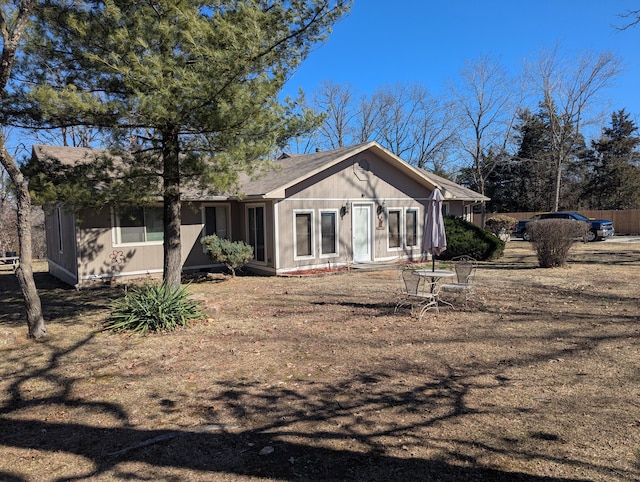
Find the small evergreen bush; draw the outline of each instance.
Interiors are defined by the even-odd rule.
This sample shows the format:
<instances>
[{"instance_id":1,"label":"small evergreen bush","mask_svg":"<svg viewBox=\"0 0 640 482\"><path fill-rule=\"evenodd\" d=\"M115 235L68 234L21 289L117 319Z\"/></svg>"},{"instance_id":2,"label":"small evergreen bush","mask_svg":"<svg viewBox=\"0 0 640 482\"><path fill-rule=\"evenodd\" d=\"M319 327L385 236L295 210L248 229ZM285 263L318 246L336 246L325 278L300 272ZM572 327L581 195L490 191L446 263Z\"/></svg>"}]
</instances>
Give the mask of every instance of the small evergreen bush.
<instances>
[{"instance_id":1,"label":"small evergreen bush","mask_svg":"<svg viewBox=\"0 0 640 482\"><path fill-rule=\"evenodd\" d=\"M241 241L233 242L227 239L220 238L215 235L205 236L200 240L209 256L215 263L223 263L231 272L234 278L236 274L236 270L240 268L253 258L253 247Z\"/></svg>"},{"instance_id":2,"label":"small evergreen bush","mask_svg":"<svg viewBox=\"0 0 640 482\"><path fill-rule=\"evenodd\" d=\"M543 219L545 220L532 221L527 224L527 228L533 248L536 252L540 268L560 267L565 265L571 248L577 240L584 240L590 228L590 223L565 219Z\"/></svg>"},{"instance_id":3,"label":"small evergreen bush","mask_svg":"<svg viewBox=\"0 0 640 482\"><path fill-rule=\"evenodd\" d=\"M444 220L447 239L447 249L440 255L436 257L439 259L450 259L457 256L465 255L470 256L478 260L487 260L496 259L503 255L505 247L505 242L493 235L489 232L459 217L449 216L445 216Z\"/></svg>"},{"instance_id":4,"label":"small evergreen bush","mask_svg":"<svg viewBox=\"0 0 640 482\"><path fill-rule=\"evenodd\" d=\"M124 297L115 300L111 306L111 314L104 326L104 330L110 330L118 332L125 331L130 331L142 334L149 332L171 331L179 327L188 325L190 321L204 318L200 302L188 299L189 294L184 286L177 289L170 289L164 284L148 284L142 286L136 286L127 292Z\"/></svg>"}]
</instances>

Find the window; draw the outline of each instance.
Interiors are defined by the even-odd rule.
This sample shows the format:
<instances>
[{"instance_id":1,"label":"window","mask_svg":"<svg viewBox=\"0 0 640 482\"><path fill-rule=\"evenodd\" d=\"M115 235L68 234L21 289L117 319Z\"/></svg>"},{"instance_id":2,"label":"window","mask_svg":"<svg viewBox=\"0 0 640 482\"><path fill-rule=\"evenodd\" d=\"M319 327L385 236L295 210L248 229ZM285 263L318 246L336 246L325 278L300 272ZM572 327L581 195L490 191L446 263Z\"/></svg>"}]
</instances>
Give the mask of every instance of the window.
<instances>
[{"instance_id":1,"label":"window","mask_svg":"<svg viewBox=\"0 0 640 482\"><path fill-rule=\"evenodd\" d=\"M264 226L265 223L264 218L265 211L263 206L250 206L247 210L248 230L247 228L248 238L248 244L252 246L254 250L254 259L257 261L265 262L266 260L265 237Z\"/></svg>"},{"instance_id":2,"label":"window","mask_svg":"<svg viewBox=\"0 0 640 482\"><path fill-rule=\"evenodd\" d=\"M405 209L403 218L403 209L395 208L393 209L388 209L388 249L399 249L405 247L412 247L417 245L418 231L418 210L413 208Z\"/></svg>"},{"instance_id":3,"label":"window","mask_svg":"<svg viewBox=\"0 0 640 482\"><path fill-rule=\"evenodd\" d=\"M131 207L120 209L116 214L116 244L140 244L144 243L159 244L163 242L164 229L163 224L163 211L161 207Z\"/></svg>"},{"instance_id":4,"label":"window","mask_svg":"<svg viewBox=\"0 0 640 482\"><path fill-rule=\"evenodd\" d=\"M337 240L337 211L325 211L320 213L321 247L321 255L337 255L338 251Z\"/></svg>"},{"instance_id":5,"label":"window","mask_svg":"<svg viewBox=\"0 0 640 482\"><path fill-rule=\"evenodd\" d=\"M295 220L295 250L294 257L308 257L313 256L312 216L312 212L294 212Z\"/></svg>"},{"instance_id":6,"label":"window","mask_svg":"<svg viewBox=\"0 0 640 482\"><path fill-rule=\"evenodd\" d=\"M414 209L407 209L405 216L405 228L406 246L417 246L417 227L418 211Z\"/></svg>"},{"instance_id":7,"label":"window","mask_svg":"<svg viewBox=\"0 0 640 482\"><path fill-rule=\"evenodd\" d=\"M204 232L205 236L216 234L219 238L228 239L228 219L226 206L216 206L212 207L205 207L205 223Z\"/></svg>"},{"instance_id":8,"label":"window","mask_svg":"<svg viewBox=\"0 0 640 482\"><path fill-rule=\"evenodd\" d=\"M395 209L388 209L388 248L401 248L401 210Z\"/></svg>"}]
</instances>

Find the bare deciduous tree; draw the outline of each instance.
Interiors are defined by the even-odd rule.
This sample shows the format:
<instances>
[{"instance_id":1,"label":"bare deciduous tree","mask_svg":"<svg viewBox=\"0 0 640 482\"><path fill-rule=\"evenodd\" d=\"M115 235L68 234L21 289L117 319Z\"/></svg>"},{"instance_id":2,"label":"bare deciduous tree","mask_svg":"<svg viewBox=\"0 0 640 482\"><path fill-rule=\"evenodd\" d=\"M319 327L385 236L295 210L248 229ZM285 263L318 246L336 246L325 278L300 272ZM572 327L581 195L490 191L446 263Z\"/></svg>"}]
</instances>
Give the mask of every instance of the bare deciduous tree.
<instances>
[{"instance_id":1,"label":"bare deciduous tree","mask_svg":"<svg viewBox=\"0 0 640 482\"><path fill-rule=\"evenodd\" d=\"M517 111L522 97L516 83L508 75L497 59L489 55L474 62L467 61L460 74L459 84L451 87L460 122L459 139L461 149L468 155L474 182L479 193L485 196L485 182L503 157L501 153L505 152L511 139ZM486 218L486 206L482 202L482 226Z\"/></svg>"},{"instance_id":2,"label":"bare deciduous tree","mask_svg":"<svg viewBox=\"0 0 640 482\"><path fill-rule=\"evenodd\" d=\"M444 174L448 164L447 155L454 143L457 130L457 122L451 105L443 100L432 97L427 97L421 101L422 105L419 116L414 128L414 136L417 142L411 157L419 168L428 168L438 174Z\"/></svg>"},{"instance_id":3,"label":"bare deciduous tree","mask_svg":"<svg viewBox=\"0 0 640 482\"><path fill-rule=\"evenodd\" d=\"M355 126L354 131L354 139L355 143L360 143L367 142L375 138L376 128L376 107L374 102L370 98L365 95L362 95L359 100L357 108L357 116L354 122Z\"/></svg>"},{"instance_id":4,"label":"bare deciduous tree","mask_svg":"<svg viewBox=\"0 0 640 482\"><path fill-rule=\"evenodd\" d=\"M442 167L445 154L452 143L455 132L453 117L445 102L432 96L424 85L418 84L396 84L381 88L374 93L372 100L375 123L375 139L394 153L421 169L431 167L434 171L436 166Z\"/></svg>"},{"instance_id":5,"label":"bare deciduous tree","mask_svg":"<svg viewBox=\"0 0 640 482\"><path fill-rule=\"evenodd\" d=\"M618 30L626 30L640 24L640 10L629 10L625 13L618 16L624 20L624 25L614 27Z\"/></svg>"},{"instance_id":6,"label":"bare deciduous tree","mask_svg":"<svg viewBox=\"0 0 640 482\"><path fill-rule=\"evenodd\" d=\"M373 95L373 100L376 110L377 140L386 147L400 157L407 157L417 142L413 136L413 127L421 104L420 100L425 89L417 85L396 84L392 86L385 86L378 89Z\"/></svg>"},{"instance_id":7,"label":"bare deciduous tree","mask_svg":"<svg viewBox=\"0 0 640 482\"><path fill-rule=\"evenodd\" d=\"M71 126L53 130L34 130L31 134L36 142L40 144L69 146L74 147L91 147L95 145L101 146L106 144L105 134L96 129L86 126Z\"/></svg>"},{"instance_id":8,"label":"bare deciduous tree","mask_svg":"<svg viewBox=\"0 0 640 482\"><path fill-rule=\"evenodd\" d=\"M41 303L33 277L32 260L31 211L31 199L27 181L7 149L4 134L0 130L0 164L4 167L15 186L17 210L18 233L19 237L20 263L16 273L26 305L27 321L30 336L37 339L42 338L47 332L42 312ZM4 92L8 84L21 39L26 29L35 0L22 0L6 5L0 11L0 30L2 34L2 51L0 63L0 90Z\"/></svg>"},{"instance_id":9,"label":"bare deciduous tree","mask_svg":"<svg viewBox=\"0 0 640 482\"><path fill-rule=\"evenodd\" d=\"M356 114L353 103L354 91L353 87L348 84L336 84L330 81L326 81L321 84L320 90L314 94L314 109L324 116L324 121L319 129L319 136L325 139L328 146L332 149L343 147L348 144L351 138L352 122Z\"/></svg>"},{"instance_id":10,"label":"bare deciduous tree","mask_svg":"<svg viewBox=\"0 0 640 482\"><path fill-rule=\"evenodd\" d=\"M593 113L589 110L600 92L609 86L620 71L620 62L611 52L598 53L586 53L573 60L564 58L557 47L541 53L537 60L528 65L526 71L538 95L542 97L541 105L548 115L551 135L551 154L553 159L555 180L553 211L559 208L563 169L574 151L574 147L585 126L594 120Z\"/></svg>"}]
</instances>

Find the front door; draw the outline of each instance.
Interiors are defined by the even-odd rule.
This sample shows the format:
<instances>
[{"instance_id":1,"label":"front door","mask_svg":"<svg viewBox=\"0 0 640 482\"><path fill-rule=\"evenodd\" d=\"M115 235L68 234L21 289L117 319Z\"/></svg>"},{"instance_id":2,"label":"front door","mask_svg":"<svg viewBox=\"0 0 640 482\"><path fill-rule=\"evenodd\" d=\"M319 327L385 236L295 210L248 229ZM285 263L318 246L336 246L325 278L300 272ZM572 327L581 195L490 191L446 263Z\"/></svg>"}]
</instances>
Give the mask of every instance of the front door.
<instances>
[{"instance_id":1,"label":"front door","mask_svg":"<svg viewBox=\"0 0 640 482\"><path fill-rule=\"evenodd\" d=\"M352 241L353 251L353 262L363 262L372 261L372 246L371 223L371 205L362 205L354 204L352 208L352 229L353 237Z\"/></svg>"}]
</instances>

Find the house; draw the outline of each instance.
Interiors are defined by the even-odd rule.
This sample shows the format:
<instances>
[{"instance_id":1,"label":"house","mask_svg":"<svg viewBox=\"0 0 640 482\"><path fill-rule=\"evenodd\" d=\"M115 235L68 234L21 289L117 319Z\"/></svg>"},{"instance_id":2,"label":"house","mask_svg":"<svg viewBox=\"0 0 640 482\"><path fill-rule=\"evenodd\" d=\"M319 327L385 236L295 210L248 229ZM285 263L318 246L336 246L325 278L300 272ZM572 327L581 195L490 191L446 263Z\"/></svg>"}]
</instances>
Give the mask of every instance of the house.
<instances>
[{"instance_id":1,"label":"house","mask_svg":"<svg viewBox=\"0 0 640 482\"><path fill-rule=\"evenodd\" d=\"M362 263L378 263L421 258L421 236L427 199L436 186L445 194L444 213L471 219L471 207L487 198L443 178L415 168L374 141L359 145L301 155L283 154L276 162L278 168L255 180L241 178L242 196L202 196L185 189L183 197L181 238L183 270L205 270L215 268L199 241L203 235L213 234L233 240L241 240L254 247L254 258L247 267L258 274L277 275L311 269L345 266ZM46 228L49 269L51 274L72 285L82 286L97 280L161 275L163 263L163 240L162 207L132 207L126 215L113 209L71 209L60 206L47 210ZM95 151L89 149L37 145L33 147L33 156L69 164L88 161Z\"/></svg>"}]
</instances>

